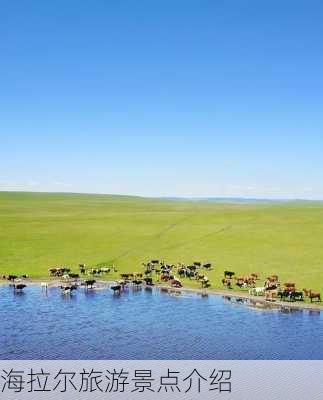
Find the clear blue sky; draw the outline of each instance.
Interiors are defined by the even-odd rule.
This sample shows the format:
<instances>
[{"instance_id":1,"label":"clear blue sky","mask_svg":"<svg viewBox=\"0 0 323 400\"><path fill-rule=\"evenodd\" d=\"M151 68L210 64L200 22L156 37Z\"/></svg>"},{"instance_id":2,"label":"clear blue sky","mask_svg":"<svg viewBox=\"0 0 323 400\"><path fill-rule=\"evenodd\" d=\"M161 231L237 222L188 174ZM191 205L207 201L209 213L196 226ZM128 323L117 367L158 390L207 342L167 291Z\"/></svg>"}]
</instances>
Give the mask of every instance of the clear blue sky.
<instances>
[{"instance_id":1,"label":"clear blue sky","mask_svg":"<svg viewBox=\"0 0 323 400\"><path fill-rule=\"evenodd\" d=\"M323 2L319 0L155 0L76 0L34 1L0 0L1 9L0 16L0 190L63 191L128 194L155 196L227 196L323 199Z\"/></svg>"}]
</instances>

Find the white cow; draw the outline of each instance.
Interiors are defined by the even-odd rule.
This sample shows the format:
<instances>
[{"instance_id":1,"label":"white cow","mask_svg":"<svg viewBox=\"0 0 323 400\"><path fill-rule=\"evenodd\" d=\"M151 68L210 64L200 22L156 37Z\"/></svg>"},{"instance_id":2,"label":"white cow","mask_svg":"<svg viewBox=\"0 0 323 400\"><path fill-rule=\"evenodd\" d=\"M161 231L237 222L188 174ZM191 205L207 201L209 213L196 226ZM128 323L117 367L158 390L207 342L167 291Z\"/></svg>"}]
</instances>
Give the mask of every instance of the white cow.
<instances>
[{"instance_id":1,"label":"white cow","mask_svg":"<svg viewBox=\"0 0 323 400\"><path fill-rule=\"evenodd\" d=\"M265 288L263 287L255 287L257 288L253 288L249 290L249 294L252 295L257 296L261 295L264 295L265 291Z\"/></svg>"}]
</instances>

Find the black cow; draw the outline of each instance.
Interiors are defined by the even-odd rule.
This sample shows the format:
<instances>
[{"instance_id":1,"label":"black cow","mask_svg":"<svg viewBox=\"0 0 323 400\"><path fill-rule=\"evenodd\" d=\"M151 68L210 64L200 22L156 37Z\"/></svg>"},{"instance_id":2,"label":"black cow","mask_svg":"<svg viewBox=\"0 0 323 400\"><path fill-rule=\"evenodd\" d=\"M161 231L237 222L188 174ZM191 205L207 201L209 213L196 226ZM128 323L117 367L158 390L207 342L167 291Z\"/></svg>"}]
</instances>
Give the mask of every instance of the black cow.
<instances>
[{"instance_id":1,"label":"black cow","mask_svg":"<svg viewBox=\"0 0 323 400\"><path fill-rule=\"evenodd\" d=\"M120 286L122 285L113 285L115 286L111 286L111 291L112 289L115 294L117 292L120 293L122 287Z\"/></svg>"},{"instance_id":2,"label":"black cow","mask_svg":"<svg viewBox=\"0 0 323 400\"><path fill-rule=\"evenodd\" d=\"M204 264L203 267L204 268L208 270L210 270L212 266L211 263L206 263L208 264Z\"/></svg>"},{"instance_id":3,"label":"black cow","mask_svg":"<svg viewBox=\"0 0 323 400\"><path fill-rule=\"evenodd\" d=\"M148 277L144 278L144 280L147 286L149 286L153 285L153 279L151 278Z\"/></svg>"},{"instance_id":4,"label":"black cow","mask_svg":"<svg viewBox=\"0 0 323 400\"><path fill-rule=\"evenodd\" d=\"M17 291L21 291L27 286L24 284L15 284L14 286L14 290Z\"/></svg>"},{"instance_id":5,"label":"black cow","mask_svg":"<svg viewBox=\"0 0 323 400\"><path fill-rule=\"evenodd\" d=\"M96 280L92 280L94 279L90 280L86 280L85 283L87 289L90 289L88 288L92 289L94 284L96 283Z\"/></svg>"},{"instance_id":6,"label":"black cow","mask_svg":"<svg viewBox=\"0 0 323 400\"><path fill-rule=\"evenodd\" d=\"M298 300L299 301L303 301L303 292L299 291L295 291L290 294L290 299L294 301Z\"/></svg>"},{"instance_id":7,"label":"black cow","mask_svg":"<svg viewBox=\"0 0 323 400\"><path fill-rule=\"evenodd\" d=\"M294 301L298 300L302 301L303 299L303 292L299 291L296 291L284 290L279 292L278 291L278 296L279 294L281 300L285 299L289 299L290 301Z\"/></svg>"}]
</instances>

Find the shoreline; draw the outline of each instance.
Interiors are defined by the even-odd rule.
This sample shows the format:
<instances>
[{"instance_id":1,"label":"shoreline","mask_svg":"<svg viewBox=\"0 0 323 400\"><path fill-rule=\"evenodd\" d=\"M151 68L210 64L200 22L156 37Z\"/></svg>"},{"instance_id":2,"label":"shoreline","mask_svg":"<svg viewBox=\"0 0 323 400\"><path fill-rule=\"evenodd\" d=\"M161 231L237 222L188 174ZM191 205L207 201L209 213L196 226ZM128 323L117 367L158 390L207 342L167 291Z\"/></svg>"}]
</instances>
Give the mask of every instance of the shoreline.
<instances>
[{"instance_id":1,"label":"shoreline","mask_svg":"<svg viewBox=\"0 0 323 400\"><path fill-rule=\"evenodd\" d=\"M244 293L222 289L202 289L185 287L179 288L175 288L168 285L164 285L156 283L152 286L142 285L145 287L163 289L168 291L181 293L182 292L194 293L202 295L208 295L221 296L226 298L230 297L231 298L247 300L256 304L258 303L265 307L260 307L258 308L275 309L283 309L287 308L295 310L303 310L321 312L323 311L323 303L311 303L291 302L276 300L272 302L267 300L262 296L253 296L248 293ZM60 287L64 283L60 280L54 279L38 279L28 278L23 280L26 284L39 285L43 282L49 284L49 287ZM116 282L111 280L96 280L97 283L109 285ZM3 285L8 284L8 281L0 279L0 286Z\"/></svg>"}]
</instances>

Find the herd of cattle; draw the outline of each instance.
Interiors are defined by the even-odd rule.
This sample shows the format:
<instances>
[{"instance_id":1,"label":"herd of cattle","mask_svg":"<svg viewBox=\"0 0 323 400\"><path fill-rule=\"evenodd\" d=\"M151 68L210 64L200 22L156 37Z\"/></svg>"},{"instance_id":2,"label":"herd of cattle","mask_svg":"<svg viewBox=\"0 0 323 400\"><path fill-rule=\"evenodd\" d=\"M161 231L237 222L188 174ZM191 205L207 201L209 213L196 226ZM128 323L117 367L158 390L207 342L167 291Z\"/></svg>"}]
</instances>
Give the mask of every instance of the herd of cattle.
<instances>
[{"instance_id":1,"label":"herd of cattle","mask_svg":"<svg viewBox=\"0 0 323 400\"><path fill-rule=\"evenodd\" d=\"M114 291L122 291L129 283L136 287L144 283L148 286L153 285L153 273L157 283L166 282L171 286L177 288L182 288L182 278L199 281L202 288L207 288L211 286L209 279L205 272L212 270L212 263L193 262L190 266L179 262L177 265L169 264L159 260L152 260L143 264L143 272L120 273L120 279L110 288ZM304 300L305 296L311 301L321 301L321 294L310 289L298 290L294 282L288 282L281 284L277 275L272 275L267 278L262 286L256 286L259 279L258 273L253 273L243 276L236 276L235 272L226 270L222 279L222 285L229 289L237 288L249 290L249 294L255 296L265 296L266 300L273 300L274 297L289 301ZM51 277L60 278L67 283L61 286L62 291L67 293L76 290L77 286L81 285L91 289L96 282L94 277L118 271L115 266L109 267L106 266L93 268L86 267L86 264L79 264L79 273L71 272L71 269L67 267L57 267L48 269ZM27 274L19 277L15 275L10 275L1 277L10 281L15 290L19 291L23 290L26 286L22 280L28 278ZM48 283L42 283L47 289ZM91 278L84 278L87 274Z\"/></svg>"},{"instance_id":2,"label":"herd of cattle","mask_svg":"<svg viewBox=\"0 0 323 400\"><path fill-rule=\"evenodd\" d=\"M146 286L153 286L153 272L155 275L154 279L159 283L162 282L166 282L171 286L177 288L182 288L181 278L195 279L200 282L202 288L206 288L210 286L209 280L206 274L200 272L203 271L208 271L212 269L211 263L203 264L199 262L195 262L191 265L187 265L180 263L176 265L170 265L162 261L156 260L152 260L147 263L143 263L144 271L142 272L138 272L120 273L120 279L116 281L116 284L111 286L111 289L116 292L121 292L128 284L132 284L135 288L144 283ZM111 272L117 272L116 266L108 267L87 268L85 264L79 264L79 273L72 273L69 267L57 267L49 269L50 276L62 278L66 281L75 281L86 275L98 276Z\"/></svg>"},{"instance_id":3,"label":"herd of cattle","mask_svg":"<svg viewBox=\"0 0 323 400\"><path fill-rule=\"evenodd\" d=\"M232 289L234 284L240 288L249 289L249 294L256 296L262 295L266 297L267 300L273 300L274 297L278 297L282 300L296 301L297 300L304 300L304 296L308 297L312 303L316 299L316 301L321 301L321 294L310 289L297 290L295 283L287 282L282 285L280 284L278 276L274 275L267 277L263 285L264 286L257 286L258 274L254 273L244 276L235 276L236 274L232 271L225 271L222 281L223 286Z\"/></svg>"},{"instance_id":4,"label":"herd of cattle","mask_svg":"<svg viewBox=\"0 0 323 400\"><path fill-rule=\"evenodd\" d=\"M68 267L58 267L50 268L49 271L50 276L55 277L62 277L76 279L80 278L80 275L93 275L91 276L105 274L111 272L112 269L115 273L117 271L116 270L115 266L109 267L105 267L87 268L85 264L79 264L79 273L71 273L71 269Z\"/></svg>"},{"instance_id":5,"label":"herd of cattle","mask_svg":"<svg viewBox=\"0 0 323 400\"><path fill-rule=\"evenodd\" d=\"M195 262L190 265L179 263L177 265L173 264L168 264L163 261L156 260L152 260L147 263L143 263L144 271L145 276L149 276L153 271L157 276L157 280L163 282L168 282L171 286L176 287L182 287L181 278L187 278L191 280L196 280L200 282L202 288L206 288L210 286L209 277L203 272L209 271L213 268L211 263L202 264L201 262Z\"/></svg>"}]
</instances>

